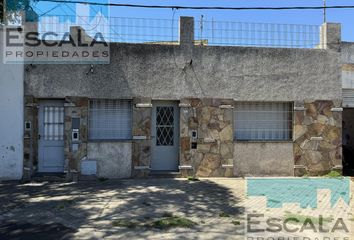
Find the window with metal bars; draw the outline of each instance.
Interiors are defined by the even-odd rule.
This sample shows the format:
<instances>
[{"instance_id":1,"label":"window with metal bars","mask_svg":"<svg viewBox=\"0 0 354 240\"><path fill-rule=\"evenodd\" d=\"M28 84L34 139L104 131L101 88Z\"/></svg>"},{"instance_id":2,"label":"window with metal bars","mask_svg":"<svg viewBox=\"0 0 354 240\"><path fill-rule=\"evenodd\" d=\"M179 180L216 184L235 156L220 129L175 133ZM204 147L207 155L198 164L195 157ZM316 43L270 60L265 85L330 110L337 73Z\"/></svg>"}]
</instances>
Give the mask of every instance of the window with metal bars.
<instances>
[{"instance_id":1,"label":"window with metal bars","mask_svg":"<svg viewBox=\"0 0 354 240\"><path fill-rule=\"evenodd\" d=\"M242 141L286 141L292 139L292 104L287 102L240 102L236 104L234 111L234 139Z\"/></svg>"},{"instance_id":2,"label":"window with metal bars","mask_svg":"<svg viewBox=\"0 0 354 240\"><path fill-rule=\"evenodd\" d=\"M44 108L44 139L46 140L57 141L64 140L64 107L63 107L48 106Z\"/></svg>"},{"instance_id":3,"label":"window with metal bars","mask_svg":"<svg viewBox=\"0 0 354 240\"><path fill-rule=\"evenodd\" d=\"M99 99L90 100L89 115L89 140L123 140L132 138L132 104L130 100L113 100Z\"/></svg>"}]
</instances>

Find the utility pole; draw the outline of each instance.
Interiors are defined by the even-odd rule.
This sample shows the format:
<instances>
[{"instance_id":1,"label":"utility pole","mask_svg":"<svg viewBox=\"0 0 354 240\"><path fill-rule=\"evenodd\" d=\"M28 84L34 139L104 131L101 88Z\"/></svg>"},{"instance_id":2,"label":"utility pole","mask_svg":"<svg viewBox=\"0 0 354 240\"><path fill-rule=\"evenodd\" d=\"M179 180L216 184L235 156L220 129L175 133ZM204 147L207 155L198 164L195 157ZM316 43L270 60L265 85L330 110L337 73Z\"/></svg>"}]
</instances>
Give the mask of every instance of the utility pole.
<instances>
[{"instance_id":1,"label":"utility pole","mask_svg":"<svg viewBox=\"0 0 354 240\"><path fill-rule=\"evenodd\" d=\"M323 0L323 7L324 5L323 12L323 23L326 23L326 0Z\"/></svg>"}]
</instances>

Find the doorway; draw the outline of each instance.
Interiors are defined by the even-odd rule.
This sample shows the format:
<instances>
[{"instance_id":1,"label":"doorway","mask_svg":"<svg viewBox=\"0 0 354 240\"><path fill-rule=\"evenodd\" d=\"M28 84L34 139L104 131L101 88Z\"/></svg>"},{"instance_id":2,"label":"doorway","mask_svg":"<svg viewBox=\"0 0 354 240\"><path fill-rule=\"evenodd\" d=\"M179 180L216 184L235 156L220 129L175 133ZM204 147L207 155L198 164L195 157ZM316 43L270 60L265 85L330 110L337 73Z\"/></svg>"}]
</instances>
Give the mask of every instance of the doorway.
<instances>
[{"instance_id":1,"label":"doorway","mask_svg":"<svg viewBox=\"0 0 354 240\"><path fill-rule=\"evenodd\" d=\"M342 120L342 138L343 158L343 175L350 176L354 176L354 108L345 108L343 109Z\"/></svg>"},{"instance_id":2,"label":"doorway","mask_svg":"<svg viewBox=\"0 0 354 240\"><path fill-rule=\"evenodd\" d=\"M151 171L177 171L179 162L179 111L178 102L164 101L153 101L152 118L152 129L151 146L152 150L151 163Z\"/></svg>"},{"instance_id":3,"label":"doorway","mask_svg":"<svg viewBox=\"0 0 354 240\"><path fill-rule=\"evenodd\" d=\"M40 102L39 106L38 117L38 127L39 125L38 134L38 172L42 172L55 173L64 172L64 101L58 100L46 100Z\"/></svg>"}]
</instances>

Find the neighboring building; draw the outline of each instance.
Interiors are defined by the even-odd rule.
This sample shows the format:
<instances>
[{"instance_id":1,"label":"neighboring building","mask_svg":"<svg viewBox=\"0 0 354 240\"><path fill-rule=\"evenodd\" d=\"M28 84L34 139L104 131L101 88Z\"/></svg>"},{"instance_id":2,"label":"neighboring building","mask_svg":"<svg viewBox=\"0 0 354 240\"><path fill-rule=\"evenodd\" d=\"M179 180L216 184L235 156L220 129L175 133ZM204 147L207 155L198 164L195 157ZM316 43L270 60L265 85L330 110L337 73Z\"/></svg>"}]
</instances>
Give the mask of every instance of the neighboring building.
<instances>
[{"instance_id":1,"label":"neighboring building","mask_svg":"<svg viewBox=\"0 0 354 240\"><path fill-rule=\"evenodd\" d=\"M343 113L343 162L345 173L349 175L354 175L354 43L350 42L342 42L341 52L342 52L342 80L343 108L344 108Z\"/></svg>"},{"instance_id":2,"label":"neighboring building","mask_svg":"<svg viewBox=\"0 0 354 240\"><path fill-rule=\"evenodd\" d=\"M3 55L5 52L3 40L5 39L3 35L3 27L0 23L0 50L1 54L0 59L0 71L1 75L0 80L0 156L0 180L8 180L21 179L23 170L23 132L24 128L23 105L23 94L24 90L23 86L24 80L24 65L20 63L10 64L5 64L3 60Z\"/></svg>"},{"instance_id":3,"label":"neighboring building","mask_svg":"<svg viewBox=\"0 0 354 240\"><path fill-rule=\"evenodd\" d=\"M76 65L66 64L28 65L25 74L25 121L32 122L32 128L25 131L25 152L24 167L27 178L37 172L66 172L69 179L77 174L95 174L100 177L115 178L144 177L154 173L177 172L182 176L196 175L206 177L257 176L282 176L323 175L333 170L342 171L342 135L340 25L327 23L321 27L321 49L203 46L194 46L194 18L180 18L180 45L110 43L111 62L106 65Z\"/></svg>"}]
</instances>

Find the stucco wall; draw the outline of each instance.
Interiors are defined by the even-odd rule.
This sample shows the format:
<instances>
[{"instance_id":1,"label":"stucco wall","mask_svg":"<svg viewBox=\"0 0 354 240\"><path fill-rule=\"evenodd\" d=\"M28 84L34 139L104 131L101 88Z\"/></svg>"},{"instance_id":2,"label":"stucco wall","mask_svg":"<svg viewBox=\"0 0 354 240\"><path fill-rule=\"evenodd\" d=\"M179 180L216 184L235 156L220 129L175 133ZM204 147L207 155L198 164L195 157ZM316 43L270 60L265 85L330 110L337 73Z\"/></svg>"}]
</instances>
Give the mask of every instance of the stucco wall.
<instances>
[{"instance_id":1,"label":"stucco wall","mask_svg":"<svg viewBox=\"0 0 354 240\"><path fill-rule=\"evenodd\" d=\"M293 144L292 142L265 142L261 143L253 142L234 142L234 175L237 176L293 176L294 169Z\"/></svg>"},{"instance_id":2,"label":"stucco wall","mask_svg":"<svg viewBox=\"0 0 354 240\"><path fill-rule=\"evenodd\" d=\"M89 142L87 145L88 159L97 161L97 177L116 178L127 178L131 176L132 150L132 143L126 142Z\"/></svg>"},{"instance_id":3,"label":"stucco wall","mask_svg":"<svg viewBox=\"0 0 354 240\"><path fill-rule=\"evenodd\" d=\"M341 55L341 59L343 64L342 67L342 87L345 88L354 88L354 43L350 42L342 42Z\"/></svg>"},{"instance_id":4,"label":"stucco wall","mask_svg":"<svg viewBox=\"0 0 354 240\"><path fill-rule=\"evenodd\" d=\"M199 97L230 98L238 100L254 100L293 101L307 99L337 100L341 98L340 65L340 56L339 52L316 49L279 49L273 48L197 46L190 48L185 48L181 46L137 44L111 44L110 48L111 56L111 63L107 65L94 65L92 74L90 70L90 65L31 65L26 75L26 95L33 95L37 97L50 97L83 96L91 98L129 98L138 96L149 97L156 99L179 99L185 97Z\"/></svg>"},{"instance_id":5,"label":"stucco wall","mask_svg":"<svg viewBox=\"0 0 354 240\"><path fill-rule=\"evenodd\" d=\"M23 64L4 64L2 58L3 50L3 38L1 26L0 27L0 71L1 75L0 80L0 153L0 179L22 179L23 159L23 128L24 124L23 119Z\"/></svg>"},{"instance_id":6,"label":"stucco wall","mask_svg":"<svg viewBox=\"0 0 354 240\"><path fill-rule=\"evenodd\" d=\"M342 42L341 45L341 57L342 63L353 64L354 64L354 42Z\"/></svg>"}]
</instances>

